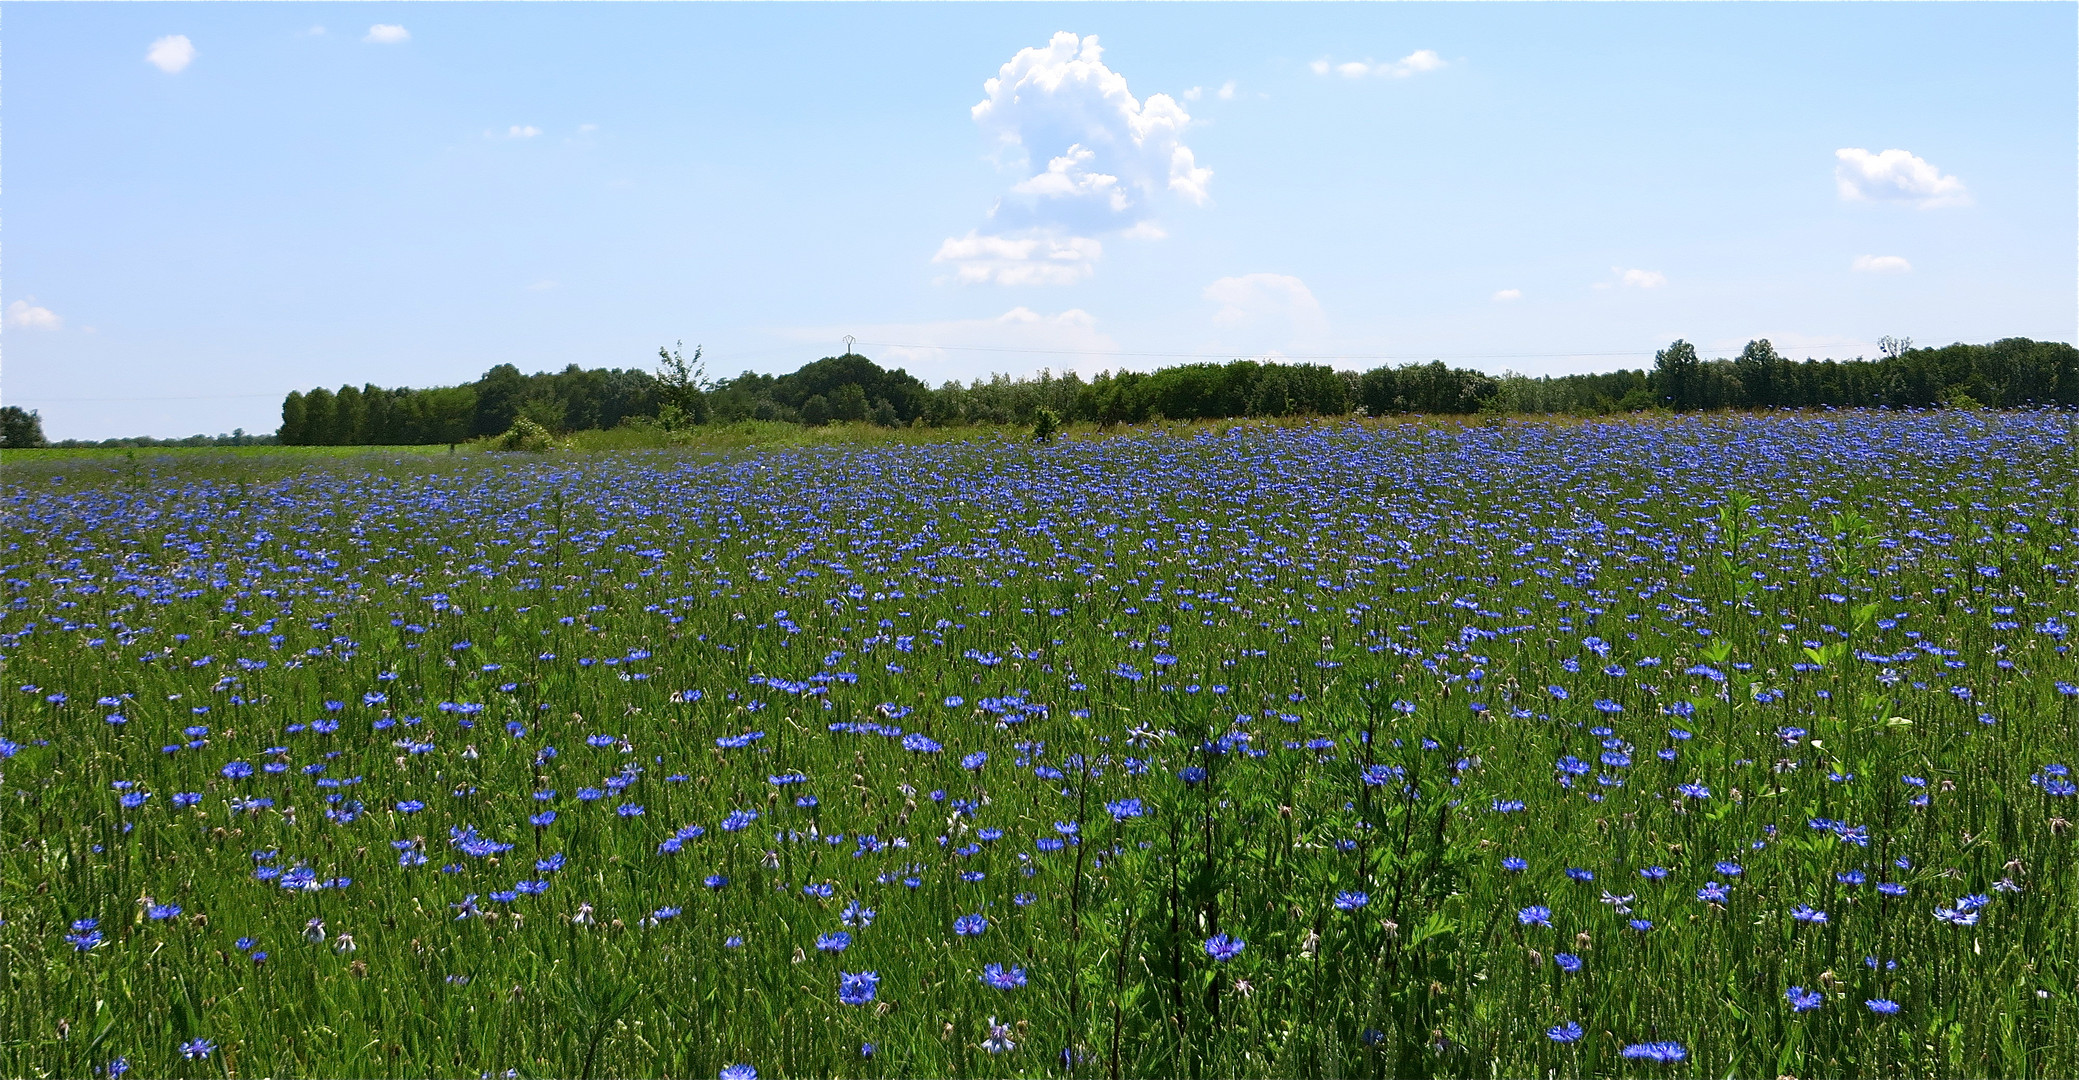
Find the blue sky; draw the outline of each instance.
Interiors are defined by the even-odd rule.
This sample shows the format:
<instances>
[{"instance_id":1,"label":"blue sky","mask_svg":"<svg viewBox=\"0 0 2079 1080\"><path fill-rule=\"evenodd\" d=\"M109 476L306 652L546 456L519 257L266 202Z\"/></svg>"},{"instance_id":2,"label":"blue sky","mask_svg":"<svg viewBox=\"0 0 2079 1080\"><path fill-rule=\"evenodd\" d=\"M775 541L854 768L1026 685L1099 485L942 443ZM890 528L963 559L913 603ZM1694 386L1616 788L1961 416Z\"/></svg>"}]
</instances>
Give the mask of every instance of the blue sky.
<instances>
[{"instance_id":1,"label":"blue sky","mask_svg":"<svg viewBox=\"0 0 2079 1080\"><path fill-rule=\"evenodd\" d=\"M2018 335L2072 341L2079 316L2078 7L2068 4L299 5L6 5L4 400L41 410L52 438L274 429L282 392L320 384L438 385L471 379L488 367L651 366L659 343L704 344L712 374L787 370L859 338L860 351L928 378L1157 365L1201 355L1320 357L1352 369L1411 358L1538 373L1639 366L1677 336L1716 356L1763 336L1794 357L1872 354L1881 334L1937 343Z\"/></svg>"}]
</instances>

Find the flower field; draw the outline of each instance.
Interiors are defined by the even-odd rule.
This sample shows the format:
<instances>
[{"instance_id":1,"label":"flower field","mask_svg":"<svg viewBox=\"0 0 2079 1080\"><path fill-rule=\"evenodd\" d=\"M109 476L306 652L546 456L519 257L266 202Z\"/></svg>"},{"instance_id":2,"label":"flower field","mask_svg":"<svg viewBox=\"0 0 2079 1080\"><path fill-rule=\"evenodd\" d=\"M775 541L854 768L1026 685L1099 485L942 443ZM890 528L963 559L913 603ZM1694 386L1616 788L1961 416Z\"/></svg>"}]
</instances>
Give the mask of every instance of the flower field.
<instances>
[{"instance_id":1,"label":"flower field","mask_svg":"<svg viewBox=\"0 0 2079 1080\"><path fill-rule=\"evenodd\" d=\"M2079 614L2079 447L2063 415L1846 413L1597 423L1371 424L1144 431L1037 446L1009 440L689 455L140 462L14 463L3 476L0 765L0 1073L11 1076L1572 1076L2069 1076L2079 1072L2079 668L2068 648Z\"/></svg>"}]
</instances>

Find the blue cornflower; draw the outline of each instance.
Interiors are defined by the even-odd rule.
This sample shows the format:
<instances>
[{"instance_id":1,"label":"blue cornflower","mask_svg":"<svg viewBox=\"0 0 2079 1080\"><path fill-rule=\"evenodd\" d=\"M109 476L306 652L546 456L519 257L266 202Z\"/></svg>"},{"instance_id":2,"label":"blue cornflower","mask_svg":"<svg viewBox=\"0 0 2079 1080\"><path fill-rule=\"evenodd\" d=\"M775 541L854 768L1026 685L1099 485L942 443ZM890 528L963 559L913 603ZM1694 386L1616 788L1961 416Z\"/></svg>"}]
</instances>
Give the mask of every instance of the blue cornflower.
<instances>
[{"instance_id":1,"label":"blue cornflower","mask_svg":"<svg viewBox=\"0 0 2079 1080\"><path fill-rule=\"evenodd\" d=\"M1344 891L1338 893L1334 899L1334 906L1341 911L1352 912L1365 907L1368 903L1369 898L1367 893L1360 891Z\"/></svg>"},{"instance_id":2,"label":"blue cornflower","mask_svg":"<svg viewBox=\"0 0 2079 1080\"><path fill-rule=\"evenodd\" d=\"M727 885L729 879L721 875L715 874L711 874L703 879L703 884L710 889L719 889Z\"/></svg>"},{"instance_id":3,"label":"blue cornflower","mask_svg":"<svg viewBox=\"0 0 2079 1080\"><path fill-rule=\"evenodd\" d=\"M1585 1036L1585 1031L1578 1022L1569 1021L1560 1025L1547 1029L1545 1033L1549 1040L1561 1043L1569 1043L1577 1041Z\"/></svg>"},{"instance_id":4,"label":"blue cornflower","mask_svg":"<svg viewBox=\"0 0 2079 1080\"><path fill-rule=\"evenodd\" d=\"M1799 904L1790 912L1793 919L1800 922L1816 924L1824 924L1828 922L1828 916L1825 911L1812 908L1808 905Z\"/></svg>"},{"instance_id":5,"label":"blue cornflower","mask_svg":"<svg viewBox=\"0 0 2079 1080\"><path fill-rule=\"evenodd\" d=\"M725 1067L720 1070L719 1076L720 1080L757 1080L758 1072L751 1064L737 1063Z\"/></svg>"},{"instance_id":6,"label":"blue cornflower","mask_svg":"<svg viewBox=\"0 0 2079 1080\"><path fill-rule=\"evenodd\" d=\"M989 926L986 918L979 914L971 914L959 917L954 921L953 928L956 934L963 936L976 936L985 932Z\"/></svg>"},{"instance_id":7,"label":"blue cornflower","mask_svg":"<svg viewBox=\"0 0 2079 1080\"><path fill-rule=\"evenodd\" d=\"M1872 1012L1884 1015L1890 1015L1899 1012L1901 1007L1897 1002L1887 999L1867 999L1865 1003L1867 1008Z\"/></svg>"},{"instance_id":8,"label":"blue cornflower","mask_svg":"<svg viewBox=\"0 0 2079 1080\"><path fill-rule=\"evenodd\" d=\"M819 935L816 941L817 951L841 952L846 950L851 943L851 934L842 930L830 933Z\"/></svg>"},{"instance_id":9,"label":"blue cornflower","mask_svg":"<svg viewBox=\"0 0 2079 1080\"><path fill-rule=\"evenodd\" d=\"M1580 868L1567 868L1565 872L1566 876L1573 880L1583 882L1592 882L1595 876L1592 871Z\"/></svg>"},{"instance_id":10,"label":"blue cornflower","mask_svg":"<svg viewBox=\"0 0 2079 1080\"><path fill-rule=\"evenodd\" d=\"M1850 870L1843 872L1837 873L1836 878L1839 883L1852 886L1858 886L1864 884L1867 876L1860 870Z\"/></svg>"},{"instance_id":11,"label":"blue cornflower","mask_svg":"<svg viewBox=\"0 0 2079 1080\"><path fill-rule=\"evenodd\" d=\"M175 918L181 914L182 908L176 904L154 904L148 906L146 910L147 918L153 920L165 920Z\"/></svg>"},{"instance_id":12,"label":"blue cornflower","mask_svg":"<svg viewBox=\"0 0 2079 1080\"><path fill-rule=\"evenodd\" d=\"M1024 967L1016 966L1005 968L1002 964L993 964L986 965L978 981L995 988L1005 990L1011 990L1023 987L1028 983Z\"/></svg>"},{"instance_id":13,"label":"blue cornflower","mask_svg":"<svg viewBox=\"0 0 2079 1080\"><path fill-rule=\"evenodd\" d=\"M1708 799L1711 795L1710 789L1702 784L1692 782L1680 785L1675 789L1678 793L1691 798L1700 799Z\"/></svg>"},{"instance_id":14,"label":"blue cornflower","mask_svg":"<svg viewBox=\"0 0 2079 1080\"><path fill-rule=\"evenodd\" d=\"M64 940L78 951L87 951L104 944L103 934L97 929L98 919L89 917L76 920L71 924L71 933L65 935Z\"/></svg>"},{"instance_id":15,"label":"blue cornflower","mask_svg":"<svg viewBox=\"0 0 2079 1080\"><path fill-rule=\"evenodd\" d=\"M1669 872L1665 867L1654 865L1641 869L1639 873L1641 877L1658 882L1669 876Z\"/></svg>"},{"instance_id":16,"label":"blue cornflower","mask_svg":"<svg viewBox=\"0 0 2079 1080\"><path fill-rule=\"evenodd\" d=\"M1138 797L1105 803L1105 808L1113 817L1115 821L1123 821L1129 818L1143 817L1145 812L1142 802Z\"/></svg>"},{"instance_id":17,"label":"blue cornflower","mask_svg":"<svg viewBox=\"0 0 2079 1080\"><path fill-rule=\"evenodd\" d=\"M874 1000L880 978L877 972L868 971L859 973L840 973L839 998L841 1003L852 1005L862 1005Z\"/></svg>"},{"instance_id":18,"label":"blue cornflower","mask_svg":"<svg viewBox=\"0 0 2079 1080\"><path fill-rule=\"evenodd\" d=\"M985 765L988 759L988 754L984 751L975 751L963 756L961 763L962 768L971 771L978 771Z\"/></svg>"},{"instance_id":19,"label":"blue cornflower","mask_svg":"<svg viewBox=\"0 0 2079 1080\"><path fill-rule=\"evenodd\" d=\"M184 1059L191 1060L207 1058L217 1047L213 1042L206 1038L196 1038L179 1045L179 1051Z\"/></svg>"},{"instance_id":20,"label":"blue cornflower","mask_svg":"<svg viewBox=\"0 0 2079 1080\"><path fill-rule=\"evenodd\" d=\"M1801 986L1791 986L1786 992L1785 996L1793 1011L1803 1012L1818 1008L1823 1002L1823 995L1817 991L1809 991Z\"/></svg>"},{"instance_id":21,"label":"blue cornflower","mask_svg":"<svg viewBox=\"0 0 2079 1080\"><path fill-rule=\"evenodd\" d=\"M1376 787L1385 785L1405 776L1405 770L1396 766L1375 764L1367 766L1362 770L1360 777L1363 784L1368 787Z\"/></svg>"},{"instance_id":22,"label":"blue cornflower","mask_svg":"<svg viewBox=\"0 0 2079 1080\"><path fill-rule=\"evenodd\" d=\"M1702 888L1698 890L1697 895L1698 900L1711 903L1725 903L1730 896L1726 887L1715 881L1710 881Z\"/></svg>"},{"instance_id":23,"label":"blue cornflower","mask_svg":"<svg viewBox=\"0 0 2079 1080\"><path fill-rule=\"evenodd\" d=\"M1511 856L1503 859L1501 865L1506 872L1519 873L1527 870L1529 863L1521 857Z\"/></svg>"},{"instance_id":24,"label":"blue cornflower","mask_svg":"<svg viewBox=\"0 0 2079 1080\"><path fill-rule=\"evenodd\" d=\"M1521 908L1517 914L1520 925L1550 927L1551 910L1545 905L1533 905Z\"/></svg>"},{"instance_id":25,"label":"blue cornflower","mask_svg":"<svg viewBox=\"0 0 2079 1080\"><path fill-rule=\"evenodd\" d=\"M1687 1051L1680 1043L1668 1041L1626 1045L1621 1051L1621 1056L1630 1059L1641 1059L1664 1063L1673 1063L1686 1060Z\"/></svg>"},{"instance_id":26,"label":"blue cornflower","mask_svg":"<svg viewBox=\"0 0 2079 1080\"><path fill-rule=\"evenodd\" d=\"M1217 962L1227 962L1239 955L1245 949L1245 941L1224 933L1215 935L1205 941L1203 946L1207 955Z\"/></svg>"},{"instance_id":27,"label":"blue cornflower","mask_svg":"<svg viewBox=\"0 0 2079 1080\"><path fill-rule=\"evenodd\" d=\"M1578 971L1583 966L1583 962L1577 955L1566 953L1557 953L1554 957L1555 964L1562 970L1569 973Z\"/></svg>"},{"instance_id":28,"label":"blue cornflower","mask_svg":"<svg viewBox=\"0 0 2079 1080\"><path fill-rule=\"evenodd\" d=\"M1934 911L1935 918L1955 926L1973 926L1980 920L1977 912L1964 910L1960 908L1939 908Z\"/></svg>"},{"instance_id":29,"label":"blue cornflower","mask_svg":"<svg viewBox=\"0 0 2079 1080\"><path fill-rule=\"evenodd\" d=\"M405 800L396 803L396 812L408 814L419 812L425 808L426 804L419 800Z\"/></svg>"},{"instance_id":30,"label":"blue cornflower","mask_svg":"<svg viewBox=\"0 0 2079 1080\"><path fill-rule=\"evenodd\" d=\"M1178 775L1185 783L1194 785L1203 781L1207 778L1208 774L1204 768L1197 766L1187 766L1179 770Z\"/></svg>"},{"instance_id":31,"label":"blue cornflower","mask_svg":"<svg viewBox=\"0 0 2079 1080\"><path fill-rule=\"evenodd\" d=\"M1735 877L1739 876L1743 873L1743 869L1739 864L1727 861L1722 861L1715 864L1714 869L1719 873L1726 876Z\"/></svg>"},{"instance_id":32,"label":"blue cornflower","mask_svg":"<svg viewBox=\"0 0 2079 1080\"><path fill-rule=\"evenodd\" d=\"M1635 918L1630 920L1628 924L1631 929L1640 932L1645 932L1649 931L1653 928L1653 924L1650 920Z\"/></svg>"}]
</instances>

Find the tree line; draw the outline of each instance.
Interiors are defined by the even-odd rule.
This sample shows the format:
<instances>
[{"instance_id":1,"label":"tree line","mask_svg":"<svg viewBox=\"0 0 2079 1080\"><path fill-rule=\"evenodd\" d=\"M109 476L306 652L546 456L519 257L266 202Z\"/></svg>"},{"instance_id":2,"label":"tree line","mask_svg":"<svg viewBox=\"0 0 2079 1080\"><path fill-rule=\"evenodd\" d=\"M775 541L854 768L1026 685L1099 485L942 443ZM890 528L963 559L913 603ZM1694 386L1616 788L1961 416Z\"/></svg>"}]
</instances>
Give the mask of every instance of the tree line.
<instances>
[{"instance_id":1,"label":"tree line","mask_svg":"<svg viewBox=\"0 0 2079 1080\"><path fill-rule=\"evenodd\" d=\"M505 434L522 421L552 434L629 425L671 429L748 420L802 423L864 422L884 426L1031 423L1043 410L1059 420L1109 424L1252 417L1420 414L1460 415L1486 412L1594 415L1626 411L1862 407L1890 408L2079 406L2079 351L2069 344L2014 338L1987 344L1914 349L1910 340L1887 338L1878 359L1791 361L1765 340L1752 341L1736 356L1706 360L1680 339L1657 353L1653 368L1560 376L1491 375L1434 361L1353 372L1316 364L1245 361L1177 365L1149 372L1107 371L1087 380L1074 373L950 381L934 388L899 368L887 369L856 353L818 359L787 375L744 374L719 381L706 378L699 351L660 349L658 370L566 367L560 372L526 375L502 363L471 384L425 389L344 386L293 392L284 400L279 440L292 446L451 443Z\"/></svg>"}]
</instances>

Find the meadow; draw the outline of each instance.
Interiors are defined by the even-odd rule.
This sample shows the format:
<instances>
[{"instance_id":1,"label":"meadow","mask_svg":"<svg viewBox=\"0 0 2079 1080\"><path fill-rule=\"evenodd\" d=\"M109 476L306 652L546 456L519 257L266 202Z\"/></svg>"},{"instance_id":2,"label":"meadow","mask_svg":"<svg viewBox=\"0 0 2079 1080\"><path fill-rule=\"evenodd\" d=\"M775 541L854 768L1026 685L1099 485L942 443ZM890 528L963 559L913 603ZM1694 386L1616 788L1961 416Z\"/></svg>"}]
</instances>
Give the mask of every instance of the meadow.
<instances>
[{"instance_id":1,"label":"meadow","mask_svg":"<svg viewBox=\"0 0 2079 1080\"><path fill-rule=\"evenodd\" d=\"M1453 423L1347 421L1017 438L592 453L9 457L1 474L0 1072L10 1076L1651 1076L2067 1076L2079 1074L2078 666L2070 652L2079 551L2079 440L2065 413L1952 411Z\"/></svg>"}]
</instances>

